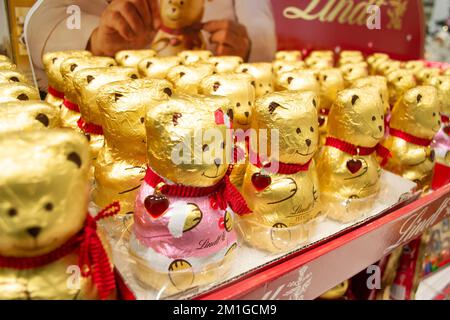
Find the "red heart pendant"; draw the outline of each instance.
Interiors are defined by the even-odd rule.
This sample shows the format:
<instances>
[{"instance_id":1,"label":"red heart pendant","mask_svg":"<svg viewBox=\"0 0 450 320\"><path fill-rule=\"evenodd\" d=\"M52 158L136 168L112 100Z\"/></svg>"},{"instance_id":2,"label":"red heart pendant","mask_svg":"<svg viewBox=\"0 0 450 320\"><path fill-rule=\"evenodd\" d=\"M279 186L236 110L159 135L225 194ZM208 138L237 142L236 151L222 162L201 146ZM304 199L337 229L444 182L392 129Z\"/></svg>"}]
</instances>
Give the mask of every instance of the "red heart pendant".
<instances>
[{"instance_id":1,"label":"red heart pendant","mask_svg":"<svg viewBox=\"0 0 450 320\"><path fill-rule=\"evenodd\" d=\"M353 174L360 170L362 166L362 162L360 160L356 159L351 159L347 161L346 165L348 170Z\"/></svg>"},{"instance_id":2,"label":"red heart pendant","mask_svg":"<svg viewBox=\"0 0 450 320\"><path fill-rule=\"evenodd\" d=\"M325 117L321 116L319 116L318 119L319 127L322 127L324 125L325 121Z\"/></svg>"},{"instance_id":3,"label":"red heart pendant","mask_svg":"<svg viewBox=\"0 0 450 320\"><path fill-rule=\"evenodd\" d=\"M176 46L180 45L181 41L177 38L171 38L170 41L170 45L172 46Z\"/></svg>"},{"instance_id":4,"label":"red heart pendant","mask_svg":"<svg viewBox=\"0 0 450 320\"><path fill-rule=\"evenodd\" d=\"M144 205L147 211L150 215L152 217L156 219L163 215L166 210L168 209L169 205L169 200L163 195L151 195L146 197L144 201Z\"/></svg>"},{"instance_id":5,"label":"red heart pendant","mask_svg":"<svg viewBox=\"0 0 450 320\"><path fill-rule=\"evenodd\" d=\"M257 190L259 191L263 190L268 187L271 183L271 179L270 176L259 173L254 173L256 174L253 174L251 179L252 183Z\"/></svg>"},{"instance_id":6,"label":"red heart pendant","mask_svg":"<svg viewBox=\"0 0 450 320\"><path fill-rule=\"evenodd\" d=\"M443 130L448 136L450 136L450 125L446 126L443 128Z\"/></svg>"}]
</instances>

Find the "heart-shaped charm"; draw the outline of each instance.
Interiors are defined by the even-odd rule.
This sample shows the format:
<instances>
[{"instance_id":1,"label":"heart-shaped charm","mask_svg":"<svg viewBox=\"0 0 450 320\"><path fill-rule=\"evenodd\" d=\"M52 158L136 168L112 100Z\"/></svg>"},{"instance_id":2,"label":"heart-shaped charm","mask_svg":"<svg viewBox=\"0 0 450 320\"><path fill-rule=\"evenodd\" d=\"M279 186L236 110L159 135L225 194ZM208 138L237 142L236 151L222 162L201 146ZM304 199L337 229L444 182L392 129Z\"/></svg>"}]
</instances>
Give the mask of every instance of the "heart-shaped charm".
<instances>
[{"instance_id":1,"label":"heart-shaped charm","mask_svg":"<svg viewBox=\"0 0 450 320\"><path fill-rule=\"evenodd\" d=\"M351 159L347 161L346 165L348 170L353 174L360 170L362 166L362 162L358 159Z\"/></svg>"},{"instance_id":2,"label":"heart-shaped charm","mask_svg":"<svg viewBox=\"0 0 450 320\"><path fill-rule=\"evenodd\" d=\"M254 173L251 179L252 183L257 190L259 191L263 190L268 187L271 183L271 179L270 176L259 173Z\"/></svg>"},{"instance_id":3,"label":"heart-shaped charm","mask_svg":"<svg viewBox=\"0 0 450 320\"><path fill-rule=\"evenodd\" d=\"M169 205L169 201L164 195L156 194L155 195L151 195L146 197L144 201L144 205L147 211L150 215L152 217L156 219L163 215L166 210L168 209Z\"/></svg>"},{"instance_id":4,"label":"heart-shaped charm","mask_svg":"<svg viewBox=\"0 0 450 320\"><path fill-rule=\"evenodd\" d=\"M443 130L448 136L450 136L450 125L446 126L443 128Z\"/></svg>"},{"instance_id":5,"label":"heart-shaped charm","mask_svg":"<svg viewBox=\"0 0 450 320\"><path fill-rule=\"evenodd\" d=\"M325 117L323 116L319 116L318 119L319 127L322 127L324 125L325 121Z\"/></svg>"},{"instance_id":6,"label":"heart-shaped charm","mask_svg":"<svg viewBox=\"0 0 450 320\"><path fill-rule=\"evenodd\" d=\"M429 160L432 162L434 162L435 158L435 151L433 150L431 150L429 156Z\"/></svg>"},{"instance_id":7,"label":"heart-shaped charm","mask_svg":"<svg viewBox=\"0 0 450 320\"><path fill-rule=\"evenodd\" d=\"M181 41L177 38L171 38L169 41L170 45L173 46L177 46L181 44Z\"/></svg>"}]
</instances>

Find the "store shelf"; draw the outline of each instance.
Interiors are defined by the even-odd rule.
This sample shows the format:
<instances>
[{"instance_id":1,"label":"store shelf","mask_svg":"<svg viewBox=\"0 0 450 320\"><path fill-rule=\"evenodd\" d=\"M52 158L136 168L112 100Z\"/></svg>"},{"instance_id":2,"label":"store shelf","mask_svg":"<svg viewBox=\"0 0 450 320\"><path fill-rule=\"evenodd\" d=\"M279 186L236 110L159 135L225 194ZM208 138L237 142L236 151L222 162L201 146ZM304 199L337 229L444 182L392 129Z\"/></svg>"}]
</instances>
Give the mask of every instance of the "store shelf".
<instances>
[{"instance_id":1,"label":"store shelf","mask_svg":"<svg viewBox=\"0 0 450 320\"><path fill-rule=\"evenodd\" d=\"M197 296L198 299L314 299L330 288L349 278L375 262L399 246L418 236L424 231L444 218L450 216L450 184L446 186L387 214L322 244L288 256L269 266L256 272L237 279L221 287Z\"/></svg>"}]
</instances>

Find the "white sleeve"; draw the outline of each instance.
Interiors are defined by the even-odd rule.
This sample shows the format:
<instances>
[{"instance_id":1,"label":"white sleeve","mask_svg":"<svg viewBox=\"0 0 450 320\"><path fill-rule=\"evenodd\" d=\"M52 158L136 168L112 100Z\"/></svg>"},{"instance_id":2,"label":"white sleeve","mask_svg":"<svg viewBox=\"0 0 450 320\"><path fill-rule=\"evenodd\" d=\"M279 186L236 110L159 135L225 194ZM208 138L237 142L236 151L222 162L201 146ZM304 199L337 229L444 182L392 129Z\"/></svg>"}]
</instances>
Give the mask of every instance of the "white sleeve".
<instances>
[{"instance_id":1,"label":"white sleeve","mask_svg":"<svg viewBox=\"0 0 450 320\"><path fill-rule=\"evenodd\" d=\"M28 14L25 29L28 49L33 67L43 69L42 61L42 57L44 53L51 51L74 49L85 49L89 40L92 31L99 25L100 19L100 15L90 14L83 10L83 6L88 5L89 2L94 2L97 0L38 0ZM71 5L76 5L80 7L80 29L70 29L67 25L67 19L71 16L67 12L67 8Z\"/></svg>"},{"instance_id":2,"label":"white sleeve","mask_svg":"<svg viewBox=\"0 0 450 320\"><path fill-rule=\"evenodd\" d=\"M246 26L251 42L251 50L249 58L249 62L266 61L272 61L277 47L277 43L275 25L272 10L271 0L235 0L235 9L238 22Z\"/></svg>"}]
</instances>

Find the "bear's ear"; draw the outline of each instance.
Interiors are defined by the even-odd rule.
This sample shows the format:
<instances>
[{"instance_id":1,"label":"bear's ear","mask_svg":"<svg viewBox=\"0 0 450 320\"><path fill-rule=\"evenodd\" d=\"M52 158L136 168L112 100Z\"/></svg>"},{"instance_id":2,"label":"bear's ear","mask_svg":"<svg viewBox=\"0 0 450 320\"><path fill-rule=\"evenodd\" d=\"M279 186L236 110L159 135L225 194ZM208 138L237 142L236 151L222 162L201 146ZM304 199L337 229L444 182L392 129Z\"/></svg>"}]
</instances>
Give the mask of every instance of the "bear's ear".
<instances>
[{"instance_id":1,"label":"bear's ear","mask_svg":"<svg viewBox=\"0 0 450 320\"><path fill-rule=\"evenodd\" d=\"M185 74L185 72L180 72L179 75L180 78L184 76Z\"/></svg>"},{"instance_id":2,"label":"bear's ear","mask_svg":"<svg viewBox=\"0 0 450 320\"><path fill-rule=\"evenodd\" d=\"M123 97L123 94L119 93L114 93L114 99L116 103L121 97Z\"/></svg>"},{"instance_id":3,"label":"bear's ear","mask_svg":"<svg viewBox=\"0 0 450 320\"><path fill-rule=\"evenodd\" d=\"M52 59L52 64L56 64L54 63L59 59L56 57Z\"/></svg>"},{"instance_id":4,"label":"bear's ear","mask_svg":"<svg viewBox=\"0 0 450 320\"><path fill-rule=\"evenodd\" d=\"M163 92L166 94L170 97L172 96L172 91L169 87L165 87L167 88L164 88Z\"/></svg>"},{"instance_id":5,"label":"bear's ear","mask_svg":"<svg viewBox=\"0 0 450 320\"><path fill-rule=\"evenodd\" d=\"M268 109L269 109L269 113L272 114L273 114L276 109L279 108L286 109L288 108L284 107L278 103L274 101L270 102Z\"/></svg>"},{"instance_id":6,"label":"bear's ear","mask_svg":"<svg viewBox=\"0 0 450 320\"><path fill-rule=\"evenodd\" d=\"M251 85L256 88L256 83L253 79L251 82Z\"/></svg>"},{"instance_id":7,"label":"bear's ear","mask_svg":"<svg viewBox=\"0 0 450 320\"><path fill-rule=\"evenodd\" d=\"M317 103L315 99L313 97L312 103L315 109L316 108L317 110Z\"/></svg>"},{"instance_id":8,"label":"bear's ear","mask_svg":"<svg viewBox=\"0 0 450 320\"><path fill-rule=\"evenodd\" d=\"M351 100L352 106L354 106L356 102L359 98L359 96L355 95L353 95Z\"/></svg>"},{"instance_id":9,"label":"bear's ear","mask_svg":"<svg viewBox=\"0 0 450 320\"><path fill-rule=\"evenodd\" d=\"M78 66L78 65L74 63L74 65L73 63L70 67L70 71L73 72L74 72L74 71Z\"/></svg>"},{"instance_id":10,"label":"bear's ear","mask_svg":"<svg viewBox=\"0 0 450 320\"><path fill-rule=\"evenodd\" d=\"M178 124L178 119L182 117L182 113L174 113L172 116L172 122L174 126L177 126Z\"/></svg>"},{"instance_id":11,"label":"bear's ear","mask_svg":"<svg viewBox=\"0 0 450 320\"><path fill-rule=\"evenodd\" d=\"M421 93L420 95L419 93L416 98L417 103L419 103L421 101L422 97Z\"/></svg>"},{"instance_id":12,"label":"bear's ear","mask_svg":"<svg viewBox=\"0 0 450 320\"><path fill-rule=\"evenodd\" d=\"M36 120L40 122L46 127L48 127L49 123L49 119L48 116L42 113L39 113L35 118Z\"/></svg>"},{"instance_id":13,"label":"bear's ear","mask_svg":"<svg viewBox=\"0 0 450 320\"><path fill-rule=\"evenodd\" d=\"M133 73L134 74L131 74L130 78L134 80L139 78L138 77L137 75Z\"/></svg>"},{"instance_id":14,"label":"bear's ear","mask_svg":"<svg viewBox=\"0 0 450 320\"><path fill-rule=\"evenodd\" d=\"M146 68L149 69L152 64L151 60L150 62L149 60L146 65Z\"/></svg>"},{"instance_id":15,"label":"bear's ear","mask_svg":"<svg viewBox=\"0 0 450 320\"><path fill-rule=\"evenodd\" d=\"M248 68L243 68L241 72L243 73L247 73L248 72Z\"/></svg>"},{"instance_id":16,"label":"bear's ear","mask_svg":"<svg viewBox=\"0 0 450 320\"><path fill-rule=\"evenodd\" d=\"M28 95L24 93L23 93L17 96L17 98L18 100L23 101L28 101L29 99Z\"/></svg>"},{"instance_id":17,"label":"bear's ear","mask_svg":"<svg viewBox=\"0 0 450 320\"><path fill-rule=\"evenodd\" d=\"M16 82L20 82L20 80L16 77L14 76L8 79L11 81Z\"/></svg>"},{"instance_id":18,"label":"bear's ear","mask_svg":"<svg viewBox=\"0 0 450 320\"><path fill-rule=\"evenodd\" d=\"M220 87L221 86L220 82L216 81L215 83L214 81L213 87L213 91L217 91Z\"/></svg>"},{"instance_id":19,"label":"bear's ear","mask_svg":"<svg viewBox=\"0 0 450 320\"><path fill-rule=\"evenodd\" d=\"M81 158L77 152L72 152L67 156L67 160L72 162L77 165L78 168L81 168L82 162Z\"/></svg>"},{"instance_id":20,"label":"bear's ear","mask_svg":"<svg viewBox=\"0 0 450 320\"><path fill-rule=\"evenodd\" d=\"M287 78L287 80L288 84L292 84L290 83L295 79L291 76Z\"/></svg>"},{"instance_id":21,"label":"bear's ear","mask_svg":"<svg viewBox=\"0 0 450 320\"><path fill-rule=\"evenodd\" d=\"M88 75L86 78L86 80L88 84L93 80L96 78L91 75Z\"/></svg>"}]
</instances>

